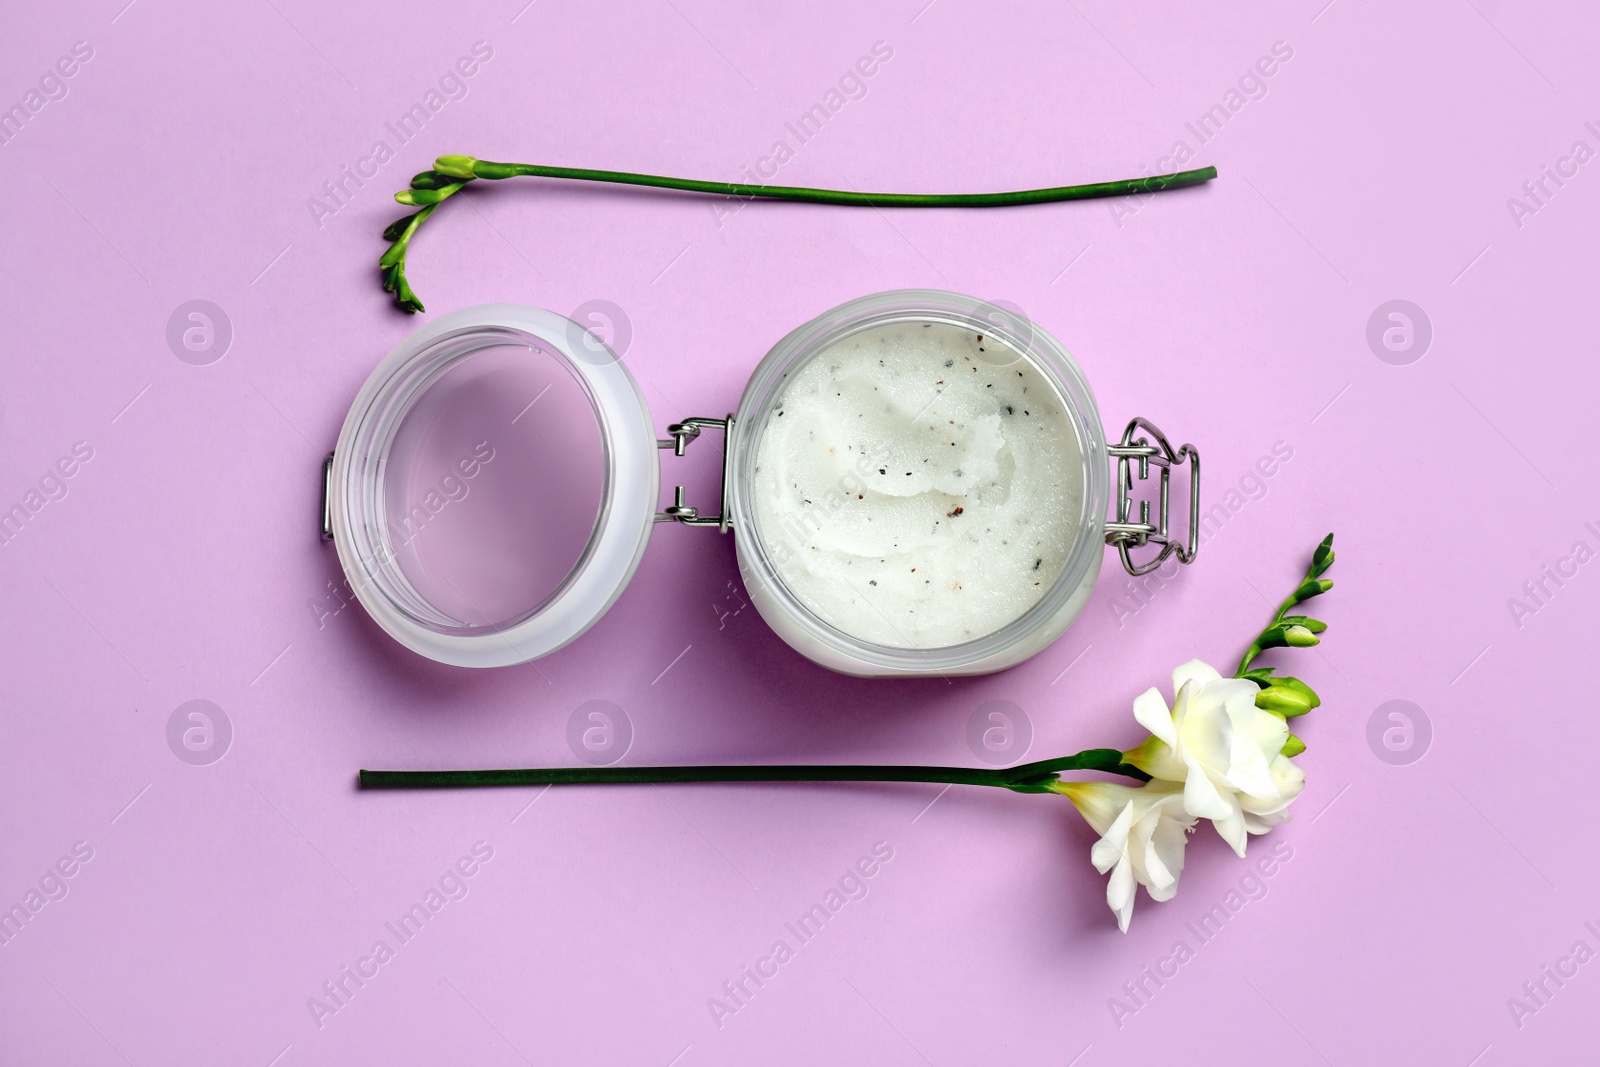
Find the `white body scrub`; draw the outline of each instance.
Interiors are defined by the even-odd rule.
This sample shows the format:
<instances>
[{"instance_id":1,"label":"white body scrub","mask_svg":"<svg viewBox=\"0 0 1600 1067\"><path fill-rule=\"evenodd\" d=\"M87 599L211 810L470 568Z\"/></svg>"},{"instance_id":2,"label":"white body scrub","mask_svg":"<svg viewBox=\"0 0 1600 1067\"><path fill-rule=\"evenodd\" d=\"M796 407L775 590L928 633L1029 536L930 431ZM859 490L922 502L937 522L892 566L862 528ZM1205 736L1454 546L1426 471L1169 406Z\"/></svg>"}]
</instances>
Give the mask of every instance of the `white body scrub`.
<instances>
[{"instance_id":1,"label":"white body scrub","mask_svg":"<svg viewBox=\"0 0 1600 1067\"><path fill-rule=\"evenodd\" d=\"M1075 428L1058 395L1040 372L1010 348L957 326L911 322L874 327L847 338L818 354L792 376L760 437L752 497L761 537L784 585L815 615L844 633L886 646L927 649L959 644L991 634L1029 610L1053 584L1078 533L1084 472Z\"/></svg>"}]
</instances>

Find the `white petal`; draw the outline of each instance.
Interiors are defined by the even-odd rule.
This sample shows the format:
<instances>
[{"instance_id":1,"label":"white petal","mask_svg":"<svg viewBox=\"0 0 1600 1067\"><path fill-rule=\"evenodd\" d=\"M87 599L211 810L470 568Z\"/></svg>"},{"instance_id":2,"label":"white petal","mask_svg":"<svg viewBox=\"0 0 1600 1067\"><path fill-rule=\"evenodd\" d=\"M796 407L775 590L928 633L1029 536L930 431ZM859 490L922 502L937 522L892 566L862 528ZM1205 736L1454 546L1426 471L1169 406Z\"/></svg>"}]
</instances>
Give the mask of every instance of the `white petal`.
<instances>
[{"instance_id":1,"label":"white petal","mask_svg":"<svg viewBox=\"0 0 1600 1067\"><path fill-rule=\"evenodd\" d=\"M1105 873L1125 857L1129 832L1132 824L1134 806L1131 802L1126 805L1103 837L1091 848L1091 861L1100 873Z\"/></svg>"},{"instance_id":2,"label":"white petal","mask_svg":"<svg viewBox=\"0 0 1600 1067\"><path fill-rule=\"evenodd\" d=\"M1257 745L1249 737L1235 731L1231 737L1230 762L1227 774L1228 783L1237 791L1256 797L1275 798L1281 793L1268 762Z\"/></svg>"},{"instance_id":3,"label":"white petal","mask_svg":"<svg viewBox=\"0 0 1600 1067\"><path fill-rule=\"evenodd\" d=\"M1074 806L1096 832L1101 835L1106 833L1128 800L1124 794L1132 791L1126 787L1107 782L1074 782L1069 784L1068 796Z\"/></svg>"},{"instance_id":4,"label":"white petal","mask_svg":"<svg viewBox=\"0 0 1600 1067\"><path fill-rule=\"evenodd\" d=\"M1172 876L1174 887L1184 865L1186 845L1189 831L1195 820L1181 812L1181 808L1174 808L1173 812L1163 819L1152 835L1151 844L1162 865Z\"/></svg>"},{"instance_id":5,"label":"white petal","mask_svg":"<svg viewBox=\"0 0 1600 1067\"><path fill-rule=\"evenodd\" d=\"M1243 818L1246 829L1250 834L1258 835L1267 833L1275 826L1291 819L1291 814L1286 807L1278 811L1267 814L1259 814L1244 810Z\"/></svg>"},{"instance_id":6,"label":"white petal","mask_svg":"<svg viewBox=\"0 0 1600 1067\"><path fill-rule=\"evenodd\" d=\"M1291 798L1297 796L1304 789L1305 776L1304 771L1289 758L1278 754L1272 761L1271 765L1274 778L1282 794Z\"/></svg>"},{"instance_id":7,"label":"white petal","mask_svg":"<svg viewBox=\"0 0 1600 1067\"><path fill-rule=\"evenodd\" d=\"M1229 718L1234 730L1246 737L1258 748L1264 758L1269 761L1280 752L1287 737L1288 727L1284 720L1255 706L1254 694L1259 691L1252 683L1244 683L1248 688L1248 692L1229 695L1226 700Z\"/></svg>"},{"instance_id":8,"label":"white petal","mask_svg":"<svg viewBox=\"0 0 1600 1067\"><path fill-rule=\"evenodd\" d=\"M1151 847L1154 832L1160 824L1163 804L1158 802L1146 804L1133 825L1130 833L1127 851L1133 862L1136 880L1141 884L1148 886L1154 882L1167 883L1170 877Z\"/></svg>"},{"instance_id":9,"label":"white petal","mask_svg":"<svg viewBox=\"0 0 1600 1067\"><path fill-rule=\"evenodd\" d=\"M1174 898L1177 892L1178 882L1174 880L1165 887L1148 886L1147 891L1153 902L1164 902Z\"/></svg>"},{"instance_id":10,"label":"white petal","mask_svg":"<svg viewBox=\"0 0 1600 1067\"><path fill-rule=\"evenodd\" d=\"M1239 796L1240 804L1246 810L1259 815L1264 815L1280 811L1301 794L1304 788L1304 772L1288 758L1278 755L1273 760L1270 767L1275 789L1274 796Z\"/></svg>"},{"instance_id":11,"label":"white petal","mask_svg":"<svg viewBox=\"0 0 1600 1067\"><path fill-rule=\"evenodd\" d=\"M1119 927L1123 933L1127 932L1133 909L1136 893L1136 886L1130 862L1124 857L1112 873L1107 886L1107 902L1111 909L1117 914Z\"/></svg>"},{"instance_id":12,"label":"white petal","mask_svg":"<svg viewBox=\"0 0 1600 1067\"><path fill-rule=\"evenodd\" d=\"M1186 780L1188 772L1185 763L1169 744L1158 738L1149 739L1140 746L1140 754L1130 761L1159 782L1171 783L1181 783Z\"/></svg>"},{"instance_id":13,"label":"white petal","mask_svg":"<svg viewBox=\"0 0 1600 1067\"><path fill-rule=\"evenodd\" d=\"M1139 866L1144 868L1145 876L1142 880L1149 890L1153 898L1158 891L1169 888L1175 884L1177 878L1166 866L1157 849L1152 835L1142 843Z\"/></svg>"},{"instance_id":14,"label":"white petal","mask_svg":"<svg viewBox=\"0 0 1600 1067\"><path fill-rule=\"evenodd\" d=\"M1219 773L1224 773L1231 762L1231 745L1232 725L1224 704L1205 693L1186 689L1183 713L1175 719L1179 732L1179 745L1175 746L1186 761L1194 762Z\"/></svg>"},{"instance_id":15,"label":"white petal","mask_svg":"<svg viewBox=\"0 0 1600 1067\"><path fill-rule=\"evenodd\" d=\"M1153 687L1136 697L1133 706L1134 716L1140 725L1169 745L1175 744L1177 736L1171 712L1157 688Z\"/></svg>"},{"instance_id":16,"label":"white petal","mask_svg":"<svg viewBox=\"0 0 1600 1067\"><path fill-rule=\"evenodd\" d=\"M1172 675L1173 690L1174 694L1178 693L1187 682L1194 681L1198 687L1217 680L1221 677L1218 671L1199 659L1194 659L1175 668Z\"/></svg>"},{"instance_id":17,"label":"white petal","mask_svg":"<svg viewBox=\"0 0 1600 1067\"><path fill-rule=\"evenodd\" d=\"M1252 709L1256 711L1262 711L1255 705L1255 698L1261 691L1260 687L1246 679L1220 679L1207 688L1224 701L1233 713Z\"/></svg>"},{"instance_id":18,"label":"white petal","mask_svg":"<svg viewBox=\"0 0 1600 1067\"><path fill-rule=\"evenodd\" d=\"M1286 810L1294 797L1280 795L1268 798L1251 796L1247 794L1237 794L1236 798L1241 810L1250 814L1263 817L1270 816Z\"/></svg>"},{"instance_id":19,"label":"white petal","mask_svg":"<svg viewBox=\"0 0 1600 1067\"><path fill-rule=\"evenodd\" d=\"M1236 808L1226 817L1212 820L1220 836L1234 849L1239 857L1243 858L1246 854L1247 831L1245 827L1243 812Z\"/></svg>"},{"instance_id":20,"label":"white petal","mask_svg":"<svg viewBox=\"0 0 1600 1067\"><path fill-rule=\"evenodd\" d=\"M1224 817L1234 811L1234 804L1224 798L1205 770L1191 761L1189 767L1189 774L1184 787L1184 808L1190 816L1214 819Z\"/></svg>"}]
</instances>

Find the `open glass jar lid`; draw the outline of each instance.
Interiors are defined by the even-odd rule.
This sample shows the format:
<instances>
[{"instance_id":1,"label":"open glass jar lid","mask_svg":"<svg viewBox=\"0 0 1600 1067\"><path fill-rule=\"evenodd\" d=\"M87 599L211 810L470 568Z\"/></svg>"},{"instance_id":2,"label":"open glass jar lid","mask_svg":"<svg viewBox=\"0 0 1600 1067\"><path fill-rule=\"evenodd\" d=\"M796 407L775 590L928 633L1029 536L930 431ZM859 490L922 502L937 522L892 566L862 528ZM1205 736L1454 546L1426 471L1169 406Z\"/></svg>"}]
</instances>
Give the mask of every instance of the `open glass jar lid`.
<instances>
[{"instance_id":1,"label":"open glass jar lid","mask_svg":"<svg viewBox=\"0 0 1600 1067\"><path fill-rule=\"evenodd\" d=\"M986 673L1019 663L1058 638L1089 598L1108 543L1134 575L1194 557L1199 517L1199 459L1191 445L1174 449L1152 424L1137 418L1109 445L1083 372L1057 342L1024 317L986 301L941 291L909 290L872 295L835 308L790 333L757 365L734 415L674 423L659 441L641 391L627 368L605 343L563 315L516 305L486 305L445 315L406 338L375 370L354 402L325 470L323 527L361 604L390 635L423 656L460 666L506 666L543 657L579 636L609 609L634 573L657 521L733 531L739 567L752 602L769 625L802 655L844 673L881 676ZM680 456L707 429L725 433L722 499L715 515L685 500L681 485L665 509L658 502L662 450ZM1181 541L1168 535L1170 473L1189 467L1189 534ZM1156 484L1134 513L1134 482L1148 477ZM1113 461L1117 468L1114 516L1106 519Z\"/></svg>"}]
</instances>

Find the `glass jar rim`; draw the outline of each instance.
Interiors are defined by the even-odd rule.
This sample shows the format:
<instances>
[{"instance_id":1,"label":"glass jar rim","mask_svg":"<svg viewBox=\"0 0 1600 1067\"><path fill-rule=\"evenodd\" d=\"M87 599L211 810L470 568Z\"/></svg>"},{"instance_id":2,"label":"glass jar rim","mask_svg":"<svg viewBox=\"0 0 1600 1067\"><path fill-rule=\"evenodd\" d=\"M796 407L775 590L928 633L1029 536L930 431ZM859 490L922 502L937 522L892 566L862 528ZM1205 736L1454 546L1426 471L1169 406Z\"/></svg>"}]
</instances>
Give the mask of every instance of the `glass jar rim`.
<instances>
[{"instance_id":1,"label":"glass jar rim","mask_svg":"<svg viewBox=\"0 0 1600 1067\"><path fill-rule=\"evenodd\" d=\"M1109 492L1107 445L1095 398L1080 367L1060 343L1022 313L987 300L944 290L906 289L871 294L831 308L790 332L772 348L750 377L735 416L736 429L729 442L729 482L724 488L726 509L740 546L742 566L757 568L766 584L781 595L785 606L807 637L839 656L887 673L932 673L956 671L999 657L1061 618L1085 581L1098 573L1104 548L1102 536ZM1006 625L968 642L932 648L897 647L864 640L827 623L805 606L783 581L758 524L751 489L761 436L790 376L840 340L869 329L904 322L942 323L985 333L1005 343L1047 380L1065 407L1076 435L1083 466L1083 483L1075 540L1053 583L1038 602Z\"/></svg>"},{"instance_id":2,"label":"glass jar rim","mask_svg":"<svg viewBox=\"0 0 1600 1067\"><path fill-rule=\"evenodd\" d=\"M390 635L414 651L443 663L476 667L513 665L545 656L576 638L602 617L620 595L640 563L654 520L659 477L653 423L642 393L631 373L606 343L563 315L520 305L494 303L450 312L404 338L368 377L345 419L328 473L327 523L349 584L366 611ZM421 395L447 368L481 350L510 343L528 345L558 356L579 381L599 423L605 478L595 529L573 569L553 592L507 626L455 626L415 591L398 566L383 513L381 482L395 433Z\"/></svg>"}]
</instances>

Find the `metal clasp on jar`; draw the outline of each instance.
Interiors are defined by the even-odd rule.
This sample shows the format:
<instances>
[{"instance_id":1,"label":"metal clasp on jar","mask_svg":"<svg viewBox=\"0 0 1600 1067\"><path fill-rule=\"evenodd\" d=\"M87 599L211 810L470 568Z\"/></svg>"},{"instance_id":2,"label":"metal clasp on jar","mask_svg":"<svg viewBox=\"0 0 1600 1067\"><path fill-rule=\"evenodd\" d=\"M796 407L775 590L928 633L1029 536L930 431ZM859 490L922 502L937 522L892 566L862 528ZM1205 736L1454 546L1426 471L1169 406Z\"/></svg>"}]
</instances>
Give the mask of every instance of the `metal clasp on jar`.
<instances>
[{"instance_id":1,"label":"metal clasp on jar","mask_svg":"<svg viewBox=\"0 0 1600 1067\"><path fill-rule=\"evenodd\" d=\"M1181 564L1190 564L1197 555L1200 518L1200 459L1197 450L1187 442L1175 451L1160 429L1146 419L1136 417L1126 426L1121 442L1108 446L1108 454L1117 460L1116 520L1107 522L1105 528L1105 543L1117 548L1123 565L1129 574L1137 576L1154 571L1174 552ZM1173 468L1183 466L1186 460L1190 472L1188 536L1184 544L1169 536L1170 480ZM1138 480L1148 480L1152 463L1159 469L1159 515L1157 523L1151 521L1151 500L1140 500L1138 521L1130 521L1133 498L1133 464L1138 464ZM1132 560L1131 551L1148 544L1161 545L1160 552L1139 565Z\"/></svg>"},{"instance_id":2,"label":"metal clasp on jar","mask_svg":"<svg viewBox=\"0 0 1600 1067\"><path fill-rule=\"evenodd\" d=\"M697 508L685 503L686 488L680 484L675 486L673 504L655 515L655 522L675 521L689 526L715 526L725 534L731 527L731 515L727 514L726 500L729 470L727 440L734 426L734 418L731 412L725 419L694 417L669 425L667 431L670 436L657 441L658 449L672 451L675 456L684 456L689 443L699 437L703 429L721 429L724 434L724 455L721 480L724 503L720 504L723 514L702 516Z\"/></svg>"}]
</instances>

